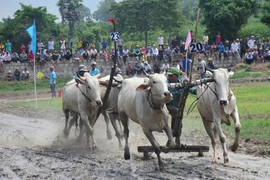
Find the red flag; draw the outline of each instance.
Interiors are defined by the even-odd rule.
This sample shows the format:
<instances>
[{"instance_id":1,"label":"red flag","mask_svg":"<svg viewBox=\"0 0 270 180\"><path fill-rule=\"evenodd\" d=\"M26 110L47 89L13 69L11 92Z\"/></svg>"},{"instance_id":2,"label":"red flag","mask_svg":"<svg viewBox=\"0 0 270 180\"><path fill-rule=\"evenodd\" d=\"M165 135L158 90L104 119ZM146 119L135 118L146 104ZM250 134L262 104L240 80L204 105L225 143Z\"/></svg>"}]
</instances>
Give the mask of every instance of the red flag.
<instances>
[{"instance_id":1,"label":"red flag","mask_svg":"<svg viewBox=\"0 0 270 180\"><path fill-rule=\"evenodd\" d=\"M108 22L113 23L115 26L115 20L112 18L108 18Z\"/></svg>"},{"instance_id":2,"label":"red flag","mask_svg":"<svg viewBox=\"0 0 270 180\"><path fill-rule=\"evenodd\" d=\"M185 45L185 50L188 49L189 45L190 44L192 39L191 34L191 33L189 30L188 33Z\"/></svg>"}]
</instances>

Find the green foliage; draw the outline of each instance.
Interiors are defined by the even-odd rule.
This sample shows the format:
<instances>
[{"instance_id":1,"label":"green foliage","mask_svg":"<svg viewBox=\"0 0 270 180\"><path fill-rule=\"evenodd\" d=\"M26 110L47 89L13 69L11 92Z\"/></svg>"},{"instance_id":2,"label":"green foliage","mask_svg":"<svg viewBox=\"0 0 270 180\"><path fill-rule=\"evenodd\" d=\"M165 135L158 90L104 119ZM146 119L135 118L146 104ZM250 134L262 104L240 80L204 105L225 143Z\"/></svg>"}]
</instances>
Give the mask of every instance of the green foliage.
<instances>
[{"instance_id":1,"label":"green foliage","mask_svg":"<svg viewBox=\"0 0 270 180\"><path fill-rule=\"evenodd\" d=\"M265 23L266 25L270 26L270 0L264 0L263 4L262 5L262 14L263 14L261 18L261 22Z\"/></svg>"},{"instance_id":2,"label":"green foliage","mask_svg":"<svg viewBox=\"0 0 270 180\"><path fill-rule=\"evenodd\" d=\"M167 0L169 1L161 0L143 0L145 1L137 0L127 0L116 4L112 5L111 10L116 20L117 24L118 31L121 33L133 33L135 32L144 36L145 41L145 45L147 45L148 35L149 32L154 31L156 32L160 30L167 32L172 32L177 31L184 22L184 19L181 13L175 5L177 4L177 0Z\"/></svg>"},{"instance_id":3,"label":"green foliage","mask_svg":"<svg viewBox=\"0 0 270 180\"><path fill-rule=\"evenodd\" d=\"M9 39L13 45L12 49L14 50L18 50L19 49L21 44L24 43L26 46L30 40L31 42L31 39L26 30L29 26L30 27L33 23L34 18L36 21L37 39L46 39L46 40L53 36L58 36L59 32L59 26L54 22L57 18L56 16L51 14L47 13L47 9L44 7L40 7L34 8L30 5L27 5L21 4L21 9L17 10L14 15L13 19L9 17L3 19L3 24L0 28L0 33L2 37L2 38Z\"/></svg>"},{"instance_id":4,"label":"green foliage","mask_svg":"<svg viewBox=\"0 0 270 180\"><path fill-rule=\"evenodd\" d=\"M112 32L112 27L110 23L100 22L95 22L91 20L89 20L79 25L76 29L76 35L79 37L86 37L86 39L90 42L91 42L96 39L100 40L99 41L100 43L103 38L104 38L107 40L109 47L111 42L109 38L109 33Z\"/></svg>"},{"instance_id":5,"label":"green foliage","mask_svg":"<svg viewBox=\"0 0 270 180\"><path fill-rule=\"evenodd\" d=\"M63 0L59 0L57 3L58 8L59 6L59 11L62 18L62 24L68 24L69 28L69 35L72 37L74 37L75 29L75 25L80 23L81 22L83 18L83 14L86 13L88 14L88 12L84 12L83 10L85 10L87 11L82 3L82 0L75 0L69 1Z\"/></svg>"},{"instance_id":6,"label":"green foliage","mask_svg":"<svg viewBox=\"0 0 270 180\"><path fill-rule=\"evenodd\" d=\"M209 33L209 37L215 37L219 31L220 32L223 40L227 39L231 41L236 38L238 32L242 26L246 24L248 19L257 9L257 5L255 0L222 0L224 1L216 0L210 0L206 1L204 0L200 0L199 6L202 10L203 22L206 26Z\"/></svg>"},{"instance_id":7,"label":"green foliage","mask_svg":"<svg viewBox=\"0 0 270 180\"><path fill-rule=\"evenodd\" d=\"M238 33L238 37L242 38L253 35L260 36L262 40L270 37L270 27L260 22L260 20L261 19L252 17L248 19L248 21L247 25L243 26L239 32Z\"/></svg>"},{"instance_id":8,"label":"green foliage","mask_svg":"<svg viewBox=\"0 0 270 180\"><path fill-rule=\"evenodd\" d=\"M196 21L198 5L199 4L199 0L178 0L178 5L179 9L185 18L190 21L194 21L194 22Z\"/></svg>"},{"instance_id":9,"label":"green foliage","mask_svg":"<svg viewBox=\"0 0 270 180\"><path fill-rule=\"evenodd\" d=\"M103 0L99 2L98 8L93 14L93 19L97 20L95 21L107 22L109 17L110 19L112 16L111 12L110 11L111 6L116 3L115 0Z\"/></svg>"}]
</instances>

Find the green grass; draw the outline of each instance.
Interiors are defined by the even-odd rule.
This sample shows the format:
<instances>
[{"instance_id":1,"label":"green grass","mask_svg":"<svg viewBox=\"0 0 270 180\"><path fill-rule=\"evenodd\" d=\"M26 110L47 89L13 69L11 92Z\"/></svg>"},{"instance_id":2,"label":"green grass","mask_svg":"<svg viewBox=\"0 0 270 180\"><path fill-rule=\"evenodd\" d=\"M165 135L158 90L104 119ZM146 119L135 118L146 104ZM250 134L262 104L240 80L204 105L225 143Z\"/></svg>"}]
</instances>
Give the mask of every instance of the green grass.
<instances>
[{"instance_id":1,"label":"green grass","mask_svg":"<svg viewBox=\"0 0 270 180\"><path fill-rule=\"evenodd\" d=\"M37 101L38 107L38 109L44 109L53 110L57 110L61 111L62 109L62 98L52 98L54 99L43 100L39 100ZM18 101L11 104L18 107L25 107L35 109L36 107L36 101L24 102L26 101Z\"/></svg>"},{"instance_id":2,"label":"green grass","mask_svg":"<svg viewBox=\"0 0 270 180\"><path fill-rule=\"evenodd\" d=\"M234 79L241 78L246 78L250 77L254 78L262 76L262 74L260 73L252 72L252 70L248 68L243 72L237 72L230 78Z\"/></svg>"},{"instance_id":3,"label":"green grass","mask_svg":"<svg viewBox=\"0 0 270 180\"><path fill-rule=\"evenodd\" d=\"M34 81L32 80L30 81L14 81L10 82L4 81L0 81L0 92L6 92L23 91L32 91L34 88ZM36 86L37 90L41 90L48 89L49 87L49 80L47 79L37 79L36 84ZM61 88L64 87L65 83L69 81L71 79L69 78L61 78L57 79L57 88Z\"/></svg>"}]
</instances>

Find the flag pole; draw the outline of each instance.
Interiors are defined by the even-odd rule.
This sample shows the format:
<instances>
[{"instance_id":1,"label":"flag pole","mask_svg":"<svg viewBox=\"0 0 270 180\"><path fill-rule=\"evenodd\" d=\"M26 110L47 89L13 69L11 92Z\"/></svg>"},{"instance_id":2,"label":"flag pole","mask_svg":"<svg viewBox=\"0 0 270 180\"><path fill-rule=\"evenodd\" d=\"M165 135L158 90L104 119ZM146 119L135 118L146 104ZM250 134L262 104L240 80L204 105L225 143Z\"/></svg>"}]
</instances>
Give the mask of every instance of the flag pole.
<instances>
[{"instance_id":1,"label":"flag pole","mask_svg":"<svg viewBox=\"0 0 270 180\"><path fill-rule=\"evenodd\" d=\"M34 53L34 64L33 71L34 77L33 75L34 79L34 89L35 99L36 105L36 109L38 109L37 96L36 83L36 73L35 68L36 70L35 63L36 57Z\"/></svg>"}]
</instances>

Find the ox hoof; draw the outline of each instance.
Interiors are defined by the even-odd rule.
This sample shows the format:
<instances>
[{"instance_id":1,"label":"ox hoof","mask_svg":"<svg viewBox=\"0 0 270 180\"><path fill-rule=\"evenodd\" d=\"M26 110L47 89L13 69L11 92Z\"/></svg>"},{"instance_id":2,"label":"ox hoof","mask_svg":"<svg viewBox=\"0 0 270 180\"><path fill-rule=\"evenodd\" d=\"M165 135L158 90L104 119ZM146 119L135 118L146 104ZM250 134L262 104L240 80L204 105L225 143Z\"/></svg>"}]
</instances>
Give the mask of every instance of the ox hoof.
<instances>
[{"instance_id":1,"label":"ox hoof","mask_svg":"<svg viewBox=\"0 0 270 180\"><path fill-rule=\"evenodd\" d=\"M225 157L224 160L224 164L228 163L229 162L229 158L227 157Z\"/></svg>"},{"instance_id":2,"label":"ox hoof","mask_svg":"<svg viewBox=\"0 0 270 180\"><path fill-rule=\"evenodd\" d=\"M130 158L130 154L129 153L125 153L124 156L125 160L129 160Z\"/></svg>"},{"instance_id":3,"label":"ox hoof","mask_svg":"<svg viewBox=\"0 0 270 180\"><path fill-rule=\"evenodd\" d=\"M238 145L234 144L231 146L231 151L235 152L238 148Z\"/></svg>"}]
</instances>

